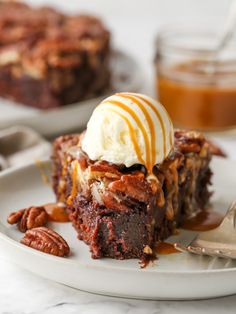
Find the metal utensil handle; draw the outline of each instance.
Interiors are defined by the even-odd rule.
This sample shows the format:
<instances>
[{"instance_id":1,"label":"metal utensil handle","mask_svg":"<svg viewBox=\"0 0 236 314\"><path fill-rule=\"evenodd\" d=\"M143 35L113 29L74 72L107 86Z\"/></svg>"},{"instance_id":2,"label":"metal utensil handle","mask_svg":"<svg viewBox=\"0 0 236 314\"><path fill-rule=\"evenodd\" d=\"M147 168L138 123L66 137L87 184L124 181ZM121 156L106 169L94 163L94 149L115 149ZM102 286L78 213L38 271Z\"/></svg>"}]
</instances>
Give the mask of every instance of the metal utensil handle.
<instances>
[{"instance_id":1,"label":"metal utensil handle","mask_svg":"<svg viewBox=\"0 0 236 314\"><path fill-rule=\"evenodd\" d=\"M219 42L216 48L216 54L218 55L227 45L231 39L235 31L236 23L236 0L233 0L230 7L229 12L228 14L225 22L223 28L219 41Z\"/></svg>"},{"instance_id":2,"label":"metal utensil handle","mask_svg":"<svg viewBox=\"0 0 236 314\"><path fill-rule=\"evenodd\" d=\"M231 205L228 210L223 221L222 222L220 226L225 228L226 226L227 225L232 228L232 226L235 230L236 228L236 199Z\"/></svg>"}]
</instances>

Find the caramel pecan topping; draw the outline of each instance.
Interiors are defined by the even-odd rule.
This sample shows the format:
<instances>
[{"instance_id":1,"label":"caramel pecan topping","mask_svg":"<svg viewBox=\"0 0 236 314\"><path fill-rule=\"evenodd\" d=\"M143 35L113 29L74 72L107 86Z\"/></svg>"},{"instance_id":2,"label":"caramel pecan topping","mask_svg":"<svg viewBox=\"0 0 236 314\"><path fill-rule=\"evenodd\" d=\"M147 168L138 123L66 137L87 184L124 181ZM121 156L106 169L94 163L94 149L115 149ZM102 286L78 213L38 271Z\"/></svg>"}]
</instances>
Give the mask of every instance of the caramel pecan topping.
<instances>
[{"instance_id":1,"label":"caramel pecan topping","mask_svg":"<svg viewBox=\"0 0 236 314\"><path fill-rule=\"evenodd\" d=\"M104 177L108 179L118 179L121 177L121 173L118 170L116 165L112 165L105 162L97 162L89 167L90 172L89 173L89 179L98 179Z\"/></svg>"},{"instance_id":2,"label":"caramel pecan topping","mask_svg":"<svg viewBox=\"0 0 236 314\"><path fill-rule=\"evenodd\" d=\"M42 207L38 206L38 207L33 206L28 208L19 210L19 211L11 213L6 221L10 224L17 224L18 228L21 232L25 232L30 229L38 227L45 225L48 219L48 216L46 212L44 207Z\"/></svg>"},{"instance_id":3,"label":"caramel pecan topping","mask_svg":"<svg viewBox=\"0 0 236 314\"><path fill-rule=\"evenodd\" d=\"M169 220L173 220L174 218L174 213L173 204L170 202L169 201L166 208L166 212L165 216L166 214L166 219Z\"/></svg>"},{"instance_id":4,"label":"caramel pecan topping","mask_svg":"<svg viewBox=\"0 0 236 314\"><path fill-rule=\"evenodd\" d=\"M115 181L110 183L108 187L108 190L114 193L120 193L125 194L128 196L141 202L148 203L151 195L152 197L152 190L149 184L145 179L145 177L143 173L137 173L139 174L131 175L122 175L120 180Z\"/></svg>"},{"instance_id":5,"label":"caramel pecan topping","mask_svg":"<svg viewBox=\"0 0 236 314\"><path fill-rule=\"evenodd\" d=\"M122 199L119 199L118 196L112 193L109 193L107 192L102 195L102 200L106 208L109 208L120 211L129 211L129 207L125 205L122 201Z\"/></svg>"},{"instance_id":6,"label":"caramel pecan topping","mask_svg":"<svg viewBox=\"0 0 236 314\"><path fill-rule=\"evenodd\" d=\"M44 227L39 227L27 231L21 241L21 243L25 245L45 253L50 254L61 257L68 256L70 253L70 249L66 241L56 232L48 228Z\"/></svg>"},{"instance_id":7,"label":"caramel pecan topping","mask_svg":"<svg viewBox=\"0 0 236 314\"><path fill-rule=\"evenodd\" d=\"M119 167L117 165L110 163L109 163L105 161L98 161L90 166L91 170L91 171L107 173L115 174L115 175L119 176L122 174L119 171Z\"/></svg>"},{"instance_id":8,"label":"caramel pecan topping","mask_svg":"<svg viewBox=\"0 0 236 314\"><path fill-rule=\"evenodd\" d=\"M204 137L201 133L195 131L191 131L187 132L183 130L176 130L175 133L175 139L178 139L175 141L175 145L179 148L181 152L186 153L199 153L201 150L202 146L206 141Z\"/></svg>"}]
</instances>

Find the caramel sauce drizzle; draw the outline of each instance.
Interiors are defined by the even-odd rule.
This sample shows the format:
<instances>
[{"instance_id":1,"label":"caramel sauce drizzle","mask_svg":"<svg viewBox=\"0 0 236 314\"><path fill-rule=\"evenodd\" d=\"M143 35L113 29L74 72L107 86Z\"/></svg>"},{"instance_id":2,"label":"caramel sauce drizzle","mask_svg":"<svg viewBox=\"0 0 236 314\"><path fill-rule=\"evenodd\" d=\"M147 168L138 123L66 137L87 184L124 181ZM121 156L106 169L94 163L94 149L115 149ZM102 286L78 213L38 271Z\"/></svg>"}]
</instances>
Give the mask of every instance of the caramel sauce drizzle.
<instances>
[{"instance_id":1,"label":"caramel sauce drizzle","mask_svg":"<svg viewBox=\"0 0 236 314\"><path fill-rule=\"evenodd\" d=\"M57 203L49 203L44 205L43 205L48 215L50 221L57 222L62 222L60 223L68 222L70 221L68 215L66 211L65 204L63 207L61 204Z\"/></svg>"},{"instance_id":2,"label":"caramel sauce drizzle","mask_svg":"<svg viewBox=\"0 0 236 314\"><path fill-rule=\"evenodd\" d=\"M153 253L154 254L143 257L139 263L141 268L145 268L150 265L149 264L154 262L158 260L158 255L166 255L178 253L182 253L180 251L175 248L174 244L167 242L158 242L154 248L153 249Z\"/></svg>"},{"instance_id":3,"label":"caramel sauce drizzle","mask_svg":"<svg viewBox=\"0 0 236 314\"><path fill-rule=\"evenodd\" d=\"M132 118L134 119L142 133L144 139L146 152L146 167L149 173L153 172L152 171L152 166L150 161L151 151L150 145L147 133L142 123L136 114L131 108L119 101L113 100L108 100L103 102L100 104L112 104L120 108L129 113ZM138 146L139 155L141 155L141 151L139 147ZM133 141L133 145L135 144Z\"/></svg>"},{"instance_id":4,"label":"caramel sauce drizzle","mask_svg":"<svg viewBox=\"0 0 236 314\"><path fill-rule=\"evenodd\" d=\"M211 209L206 209L201 211L194 217L186 219L185 220L182 224L181 227L183 229L195 231L206 231L214 229L220 225L223 220L224 216L224 215L215 211Z\"/></svg>"},{"instance_id":5,"label":"caramel sauce drizzle","mask_svg":"<svg viewBox=\"0 0 236 314\"><path fill-rule=\"evenodd\" d=\"M173 144L173 139L171 135L171 131L169 134L169 140L171 147Z\"/></svg>"},{"instance_id":6,"label":"caramel sauce drizzle","mask_svg":"<svg viewBox=\"0 0 236 314\"><path fill-rule=\"evenodd\" d=\"M123 98L126 98L132 100L142 111L148 123L149 129L150 129L151 141L151 166L152 168L155 164L156 145L156 140L155 129L153 121L148 111L143 104L139 101L137 97L127 94L119 93L115 95L117 95Z\"/></svg>"},{"instance_id":7,"label":"caramel sauce drizzle","mask_svg":"<svg viewBox=\"0 0 236 314\"><path fill-rule=\"evenodd\" d=\"M139 148L137 139L135 131L132 125L128 119L123 115L117 111L113 109L109 109L109 111L115 112L118 115L125 121L128 126L131 138L131 140L134 146L135 151L137 155L138 159L141 162L139 163L145 164L144 160L143 159Z\"/></svg>"},{"instance_id":8,"label":"caramel sauce drizzle","mask_svg":"<svg viewBox=\"0 0 236 314\"><path fill-rule=\"evenodd\" d=\"M181 253L180 251L175 248L174 244L167 242L159 242L155 248L155 253L162 255L167 255L177 253Z\"/></svg>"},{"instance_id":9,"label":"caramel sauce drizzle","mask_svg":"<svg viewBox=\"0 0 236 314\"><path fill-rule=\"evenodd\" d=\"M77 177L78 167L78 163L79 162L75 161L72 175L72 188L71 193L67 200L67 204L69 205L73 204L72 203L73 198L77 195Z\"/></svg>"},{"instance_id":10,"label":"caramel sauce drizzle","mask_svg":"<svg viewBox=\"0 0 236 314\"><path fill-rule=\"evenodd\" d=\"M166 145L167 147L166 138L166 132L163 119L162 118L159 112L158 111L158 110L149 100L145 98L140 95L137 96L144 101L155 113L160 123L162 131L163 137L163 146L164 156L166 156L166 150L167 152Z\"/></svg>"}]
</instances>

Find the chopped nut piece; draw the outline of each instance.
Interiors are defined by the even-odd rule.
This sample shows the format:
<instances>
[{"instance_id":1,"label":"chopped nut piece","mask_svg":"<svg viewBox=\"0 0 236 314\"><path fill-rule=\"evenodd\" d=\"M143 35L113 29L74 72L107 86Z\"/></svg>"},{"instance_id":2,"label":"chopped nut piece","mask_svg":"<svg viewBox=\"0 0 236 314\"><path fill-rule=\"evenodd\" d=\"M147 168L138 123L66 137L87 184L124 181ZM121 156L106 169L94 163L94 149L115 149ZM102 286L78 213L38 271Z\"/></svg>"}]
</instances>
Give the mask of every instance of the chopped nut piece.
<instances>
[{"instance_id":1,"label":"chopped nut piece","mask_svg":"<svg viewBox=\"0 0 236 314\"><path fill-rule=\"evenodd\" d=\"M152 248L151 250L150 246L146 245L143 250L144 253L148 255L152 255L153 253Z\"/></svg>"}]
</instances>

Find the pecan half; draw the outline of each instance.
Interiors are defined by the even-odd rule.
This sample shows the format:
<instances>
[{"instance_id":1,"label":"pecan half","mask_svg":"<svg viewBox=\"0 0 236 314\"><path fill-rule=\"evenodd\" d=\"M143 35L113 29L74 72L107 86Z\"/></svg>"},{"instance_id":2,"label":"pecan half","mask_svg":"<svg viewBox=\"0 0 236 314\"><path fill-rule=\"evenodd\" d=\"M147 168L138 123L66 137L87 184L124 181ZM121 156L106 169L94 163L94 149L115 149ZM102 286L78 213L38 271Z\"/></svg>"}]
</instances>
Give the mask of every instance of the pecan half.
<instances>
[{"instance_id":1,"label":"pecan half","mask_svg":"<svg viewBox=\"0 0 236 314\"><path fill-rule=\"evenodd\" d=\"M115 210L122 211L129 211L129 207L125 205L122 201L117 195L112 193L107 192L103 194L102 197L103 202L106 208L111 208Z\"/></svg>"},{"instance_id":2,"label":"pecan half","mask_svg":"<svg viewBox=\"0 0 236 314\"><path fill-rule=\"evenodd\" d=\"M45 253L50 254L61 257L68 256L70 253L70 249L66 241L56 232L48 228L44 227L39 227L26 231L26 232L24 236L20 242L25 245Z\"/></svg>"},{"instance_id":3,"label":"pecan half","mask_svg":"<svg viewBox=\"0 0 236 314\"><path fill-rule=\"evenodd\" d=\"M122 175L120 180L117 180L110 183L108 187L108 190L114 194L121 193L126 195L141 202L148 203L149 199L153 195L151 187L149 183L145 180L144 175L143 173L138 173L134 175Z\"/></svg>"},{"instance_id":4,"label":"pecan half","mask_svg":"<svg viewBox=\"0 0 236 314\"><path fill-rule=\"evenodd\" d=\"M21 232L26 232L27 230L45 225L48 219L48 217L47 212L46 212L44 207L38 206L33 206L28 208L20 210L16 212L11 213L6 221L10 224L17 224L18 228Z\"/></svg>"}]
</instances>

